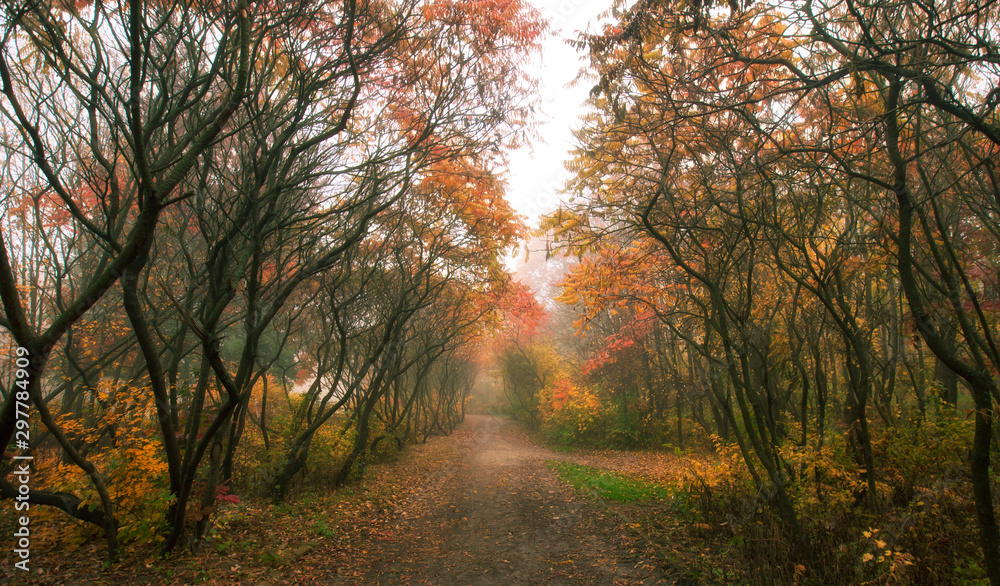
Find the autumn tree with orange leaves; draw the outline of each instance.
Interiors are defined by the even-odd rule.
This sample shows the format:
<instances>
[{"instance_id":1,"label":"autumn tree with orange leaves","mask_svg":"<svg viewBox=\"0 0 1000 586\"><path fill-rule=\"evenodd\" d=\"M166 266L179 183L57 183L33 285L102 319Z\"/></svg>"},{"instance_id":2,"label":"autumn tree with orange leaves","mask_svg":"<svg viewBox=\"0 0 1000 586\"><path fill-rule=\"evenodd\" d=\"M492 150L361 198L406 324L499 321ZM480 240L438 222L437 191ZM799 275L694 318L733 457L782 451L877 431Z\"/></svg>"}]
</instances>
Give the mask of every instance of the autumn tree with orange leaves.
<instances>
[{"instance_id":1,"label":"autumn tree with orange leaves","mask_svg":"<svg viewBox=\"0 0 1000 586\"><path fill-rule=\"evenodd\" d=\"M680 3L646 0L612 8L612 22L601 33L580 36L578 47L589 55L594 110L583 119L569 190L580 197L542 224L582 263L566 278L562 300L579 306L582 329L613 314L651 315L684 346L683 372L702 389L717 417L715 429L732 436L756 489L780 516L796 558L810 568L822 566L816 544L825 542L829 529L810 527L799 489L809 483L790 463L799 459L789 445L810 446L820 455L830 434L829 407L840 407L839 425L857 477L853 499L872 513L884 510L893 481L878 457L871 418L890 430L904 423L899 409L912 406L926 419L929 385L940 385L945 406L970 405L969 483L986 577L1000 584L1000 546L989 466L995 455L995 402L997 398L996 303L998 96L997 5L977 2L942 3L826 2ZM605 361L636 326L635 317L606 339ZM653 348L653 334L639 340ZM953 381L962 379L964 397Z\"/></svg>"},{"instance_id":2,"label":"autumn tree with orange leaves","mask_svg":"<svg viewBox=\"0 0 1000 586\"><path fill-rule=\"evenodd\" d=\"M427 428L451 429L459 400L453 362L484 327L505 276L500 260L525 230L505 201L498 165L527 129L531 82L520 70L543 26L535 12L520 2L347 2L326 5L258 3L98 3L5 5L0 77L6 134L3 245L0 249L0 297L8 342L29 349L32 404L46 433L31 449L59 454L73 464L81 481L32 492L32 504L51 505L102 528L110 557L122 546L120 494L109 483L106 454L120 420L101 416L108 408L158 438L141 463L166 490L156 496L163 524L144 537L170 551L188 534L196 544L208 531L218 498L231 499L234 463L258 397L260 430L267 436L266 397L277 377L303 378L308 369L321 381L303 434L343 406L359 429L343 475L373 443L364 431L373 418L386 418L390 433L419 413ZM13 435L15 395L4 387L0 437L6 451ZM309 437L276 435L295 475ZM288 346L315 331L339 332L331 345ZM287 372L299 352L315 354L301 363L302 375ZM347 376L325 380L331 359ZM442 337L410 344L429 330ZM11 498L14 486L4 479L0 487Z\"/></svg>"}]
</instances>

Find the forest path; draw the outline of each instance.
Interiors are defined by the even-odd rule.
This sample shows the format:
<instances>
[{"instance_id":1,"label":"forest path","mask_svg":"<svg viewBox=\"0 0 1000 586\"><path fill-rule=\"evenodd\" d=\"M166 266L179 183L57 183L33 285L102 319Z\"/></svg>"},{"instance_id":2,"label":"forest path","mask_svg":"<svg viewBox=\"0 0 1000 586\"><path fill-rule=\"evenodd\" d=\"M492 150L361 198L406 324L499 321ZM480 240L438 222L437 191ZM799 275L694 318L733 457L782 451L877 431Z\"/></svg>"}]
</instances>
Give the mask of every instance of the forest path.
<instances>
[{"instance_id":1,"label":"forest path","mask_svg":"<svg viewBox=\"0 0 1000 586\"><path fill-rule=\"evenodd\" d=\"M450 443L447 456L432 463L421 483L396 505L394 529L372 537L363 560L364 584L654 584L668 582L659 577L655 564L646 559L636 540L613 513L559 481L546 465L546 460L574 458L532 444L516 424L496 417L472 414L450 437L439 440Z\"/></svg>"}]
</instances>

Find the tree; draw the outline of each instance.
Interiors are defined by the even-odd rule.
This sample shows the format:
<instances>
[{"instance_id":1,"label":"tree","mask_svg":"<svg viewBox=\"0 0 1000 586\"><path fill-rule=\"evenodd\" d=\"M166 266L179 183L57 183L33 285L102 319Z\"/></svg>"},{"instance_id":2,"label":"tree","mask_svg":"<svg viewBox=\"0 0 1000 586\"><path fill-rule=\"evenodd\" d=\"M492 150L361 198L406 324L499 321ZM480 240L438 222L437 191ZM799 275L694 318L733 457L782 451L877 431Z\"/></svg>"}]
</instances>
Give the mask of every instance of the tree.
<instances>
[{"instance_id":1,"label":"tree","mask_svg":"<svg viewBox=\"0 0 1000 586\"><path fill-rule=\"evenodd\" d=\"M790 528L798 526L782 487L790 480L777 448L784 434L780 420L789 386L780 363L789 360L803 389L813 370L819 408L829 395L827 363L844 359L849 392L844 398L869 498L877 500L876 469L867 429L868 405L890 420L884 406L896 383L895 364L905 352L898 325L909 319L938 360L967 383L977 416L970 468L986 568L992 583L1000 583L998 538L988 477L996 386L995 320L983 270L992 263L996 247L994 170L998 143L996 116L996 7L974 2L918 5L842 2L687 4L650 1L616 6L607 29L578 41L591 57L593 113L584 124L570 188L584 198L578 208L559 212L550 225L577 249L606 252L608 268L621 263L620 241L654 242L692 285L690 313L698 327L688 331L688 344L711 361L717 343L744 429L736 437L752 475L759 462ZM802 314L782 299L822 309L825 328L791 337L773 327L777 319L802 324ZM715 392L716 408L725 410L725 398ZM614 294L588 293L589 298L613 299ZM628 275L654 274L652 267ZM904 298L909 316L897 307Z\"/></svg>"},{"instance_id":2,"label":"tree","mask_svg":"<svg viewBox=\"0 0 1000 586\"><path fill-rule=\"evenodd\" d=\"M117 548L115 511L100 474L63 433L43 396L41 385L46 363L63 336L128 271L144 266L163 210L189 196L178 189L206 149L216 140L245 99L250 76L251 42L255 21L245 4L218 6L201 13L182 6L154 7L133 2L125 6L95 5L87 14L41 4L5 4L5 26L0 62L4 117L25 148L8 149L15 165L31 183L26 189L51 195L67 225L58 229L84 234L87 244L72 251L74 265L92 267L69 299L56 298L32 316L25 311L16 277L19 252L9 231L0 247L0 296L4 309L3 326L30 355L29 393L43 425L74 463L87 474L100 495L103 526L111 555ZM6 449L14 432L14 394L7 392L0 416L0 444ZM40 490L32 497L42 504L62 504L65 511L95 522L95 515L82 514L71 498L60 500ZM70 23L82 32L80 44L68 38ZM149 43L154 30L162 34L163 43ZM73 112L83 113L81 122Z\"/></svg>"},{"instance_id":3,"label":"tree","mask_svg":"<svg viewBox=\"0 0 1000 586\"><path fill-rule=\"evenodd\" d=\"M111 556L118 547L114 500L99 471L65 428L64 417L95 421L108 403L101 393L111 376L120 389L149 388L169 492L165 552L176 546L194 520L193 544L205 535L219 491L228 489L255 388L292 359L288 344L300 332L343 328L344 323L304 323L330 305L369 323L336 344L311 348L316 365L334 356L356 387L402 375L399 353L359 358L364 347L393 349L404 339L411 319L457 283L502 282L499 258L524 229L503 198L495 167L506 149L517 143L527 124L529 81L519 69L541 29L536 12L521 4L347 2L328 5L142 5L6 6L7 25L0 65L5 117L29 147L5 144L16 178L5 199L6 210L20 206L19 222L6 222L0 260L1 325L32 354L31 395L44 426L100 493L103 514L88 512L77 496L33 491L37 503L52 504L104 528ZM467 322L492 310L486 301L446 333L439 357L468 342ZM13 432L14 395L5 391L0 438L6 448ZM383 390L378 382L364 401L347 393L364 425ZM362 284L363 299L331 291L364 273L383 279ZM36 268L17 261L19 236L44 255ZM319 396L318 422L346 403ZM71 373L62 384L44 366L54 356L53 367ZM309 448L290 450L288 476ZM145 410L132 405L128 424L145 422ZM86 113L84 126L66 114L77 110ZM380 273L379 263L388 259L396 269ZM47 276L33 288L27 287L33 274ZM115 336L92 334L113 324ZM27 291L34 303L26 311L22 299ZM119 282L123 313L116 304ZM39 211L29 220L29 203Z\"/></svg>"}]
</instances>

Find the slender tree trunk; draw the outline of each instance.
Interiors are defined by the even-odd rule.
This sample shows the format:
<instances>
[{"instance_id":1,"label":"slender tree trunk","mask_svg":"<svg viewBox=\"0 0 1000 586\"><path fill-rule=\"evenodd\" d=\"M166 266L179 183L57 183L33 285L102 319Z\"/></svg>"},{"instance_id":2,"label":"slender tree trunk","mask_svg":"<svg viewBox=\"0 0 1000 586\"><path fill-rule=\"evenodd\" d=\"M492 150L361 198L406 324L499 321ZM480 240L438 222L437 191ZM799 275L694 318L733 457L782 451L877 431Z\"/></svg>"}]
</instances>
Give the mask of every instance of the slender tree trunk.
<instances>
[{"instance_id":1,"label":"slender tree trunk","mask_svg":"<svg viewBox=\"0 0 1000 586\"><path fill-rule=\"evenodd\" d=\"M917 283L912 255L913 225L915 210L906 175L907 165L899 149L898 105L902 82L892 79L887 95L886 110L885 137L888 155L894 169L893 186L899 210L898 249L897 259L902 287L919 331L936 357L969 382L976 409L974 438L970 464L976 512L980 527L980 543L987 575L994 586L1000 586L1000 531L997 524L989 475L992 437L992 424L994 416L992 395L997 391L992 375L988 370L977 369L961 360L950 345L941 337L926 306Z\"/></svg>"}]
</instances>

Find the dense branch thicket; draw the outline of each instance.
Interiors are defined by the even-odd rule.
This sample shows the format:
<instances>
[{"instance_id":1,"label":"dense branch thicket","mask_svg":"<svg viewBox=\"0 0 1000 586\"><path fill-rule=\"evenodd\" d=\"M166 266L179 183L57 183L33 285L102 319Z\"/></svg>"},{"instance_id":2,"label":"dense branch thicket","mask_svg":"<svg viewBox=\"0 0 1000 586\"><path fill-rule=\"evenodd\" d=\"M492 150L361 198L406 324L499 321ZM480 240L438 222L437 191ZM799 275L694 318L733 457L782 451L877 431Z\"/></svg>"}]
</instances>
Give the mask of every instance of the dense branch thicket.
<instances>
[{"instance_id":1,"label":"dense branch thicket","mask_svg":"<svg viewBox=\"0 0 1000 586\"><path fill-rule=\"evenodd\" d=\"M990 462L996 458L998 264L1000 201L997 104L1000 97L1000 10L994 2L839 2L674 3L651 0L620 4L602 33L580 37L578 47L590 55L591 111L584 116L568 189L576 198L543 222L556 247L580 260L564 279L560 300L578 308L577 328L592 344L579 369L539 384L535 401L544 427L568 441L686 445L696 430L740 454L753 503L768 502L792 554L781 578L791 580L795 564L806 566L817 581L862 580L901 574L917 555L935 556L913 532L935 492L914 461L901 465L901 453L911 449L930 458L941 427L956 426L952 454L968 471L956 492L968 497L969 514L954 520L956 527L978 527L981 572L1000 585L1000 553L995 504L997 479ZM846 530L831 521L831 510L842 510L858 533L882 526L892 564L881 575L862 558L829 553ZM941 579L924 565L914 580ZM525 343L508 345L511 360Z\"/></svg>"},{"instance_id":2,"label":"dense branch thicket","mask_svg":"<svg viewBox=\"0 0 1000 586\"><path fill-rule=\"evenodd\" d=\"M204 538L219 500L250 490L283 499L317 443L325 447L319 458L337 483L347 480L387 437L397 446L456 426L475 371L477 340L496 322L490 317L505 300L508 279L500 260L523 234L523 224L506 203L498 169L505 151L519 143L526 129L531 82L520 70L542 27L535 12L518 2L491 3L349 0L331 3L191 2L4 3L0 59L3 170L0 293L5 345L27 349L35 474L30 503L53 506L102 529L111 556L126 542L159 543L163 551ZM4 376L0 430L4 477L11 473L17 389L10 369Z\"/></svg>"}]
</instances>

